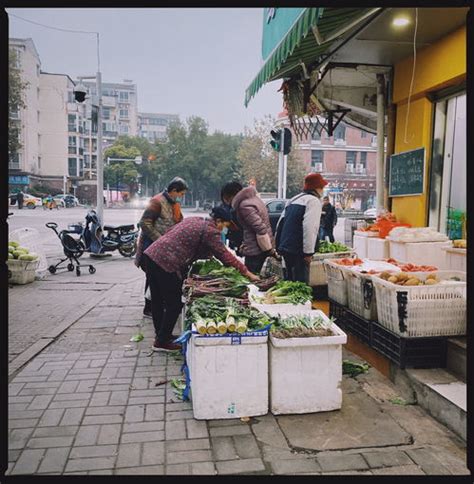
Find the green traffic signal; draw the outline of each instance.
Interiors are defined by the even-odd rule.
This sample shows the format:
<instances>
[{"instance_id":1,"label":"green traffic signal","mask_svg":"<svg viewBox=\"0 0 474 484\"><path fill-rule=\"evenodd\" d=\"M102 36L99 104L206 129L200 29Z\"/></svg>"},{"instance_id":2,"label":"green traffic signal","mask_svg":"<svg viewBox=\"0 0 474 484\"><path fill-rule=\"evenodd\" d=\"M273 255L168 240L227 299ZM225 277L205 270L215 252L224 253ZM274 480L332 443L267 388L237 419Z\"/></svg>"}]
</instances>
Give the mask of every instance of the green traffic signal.
<instances>
[{"instance_id":1,"label":"green traffic signal","mask_svg":"<svg viewBox=\"0 0 474 484\"><path fill-rule=\"evenodd\" d=\"M271 130L270 135L271 133L272 138L274 139L270 141L270 144L275 151L279 152L281 148L281 140L282 130Z\"/></svg>"}]
</instances>

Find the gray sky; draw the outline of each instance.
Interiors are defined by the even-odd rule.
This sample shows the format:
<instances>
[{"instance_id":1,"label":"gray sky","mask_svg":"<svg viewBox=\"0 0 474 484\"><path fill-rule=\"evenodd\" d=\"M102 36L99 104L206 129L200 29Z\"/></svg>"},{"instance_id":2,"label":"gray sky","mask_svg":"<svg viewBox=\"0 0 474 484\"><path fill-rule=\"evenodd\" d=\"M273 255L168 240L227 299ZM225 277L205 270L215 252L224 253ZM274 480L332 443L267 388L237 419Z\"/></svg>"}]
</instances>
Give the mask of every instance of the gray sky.
<instances>
[{"instance_id":1,"label":"gray sky","mask_svg":"<svg viewBox=\"0 0 474 484\"><path fill-rule=\"evenodd\" d=\"M245 109L243 102L245 89L257 73L261 65L262 8L239 9L185 8L90 9L8 8L7 12L54 27L100 32L102 82L120 82L124 79L133 79L138 87L138 107L140 111L151 112L176 113L183 119L191 115L199 115L208 121L210 129L233 133L242 132L244 127L253 125L253 119L269 114L276 116L282 109L282 94L276 92L282 83L278 81L265 85ZM95 36L54 31L9 16L10 37L30 37L34 40L44 71L69 74L73 79L78 75L96 74L97 64Z\"/></svg>"}]
</instances>

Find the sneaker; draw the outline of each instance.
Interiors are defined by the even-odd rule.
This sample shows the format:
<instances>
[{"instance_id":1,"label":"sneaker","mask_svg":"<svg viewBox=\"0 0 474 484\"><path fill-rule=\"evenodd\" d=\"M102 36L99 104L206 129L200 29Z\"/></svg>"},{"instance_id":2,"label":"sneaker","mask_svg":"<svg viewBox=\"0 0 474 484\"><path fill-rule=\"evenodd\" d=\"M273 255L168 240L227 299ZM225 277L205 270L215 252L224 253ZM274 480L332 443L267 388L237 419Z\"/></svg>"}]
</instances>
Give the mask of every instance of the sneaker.
<instances>
[{"instance_id":1,"label":"sneaker","mask_svg":"<svg viewBox=\"0 0 474 484\"><path fill-rule=\"evenodd\" d=\"M182 345L171 342L169 342L165 344L160 344L158 340L156 338L152 348L153 351L162 351L169 352L174 351L181 350L181 346Z\"/></svg>"}]
</instances>

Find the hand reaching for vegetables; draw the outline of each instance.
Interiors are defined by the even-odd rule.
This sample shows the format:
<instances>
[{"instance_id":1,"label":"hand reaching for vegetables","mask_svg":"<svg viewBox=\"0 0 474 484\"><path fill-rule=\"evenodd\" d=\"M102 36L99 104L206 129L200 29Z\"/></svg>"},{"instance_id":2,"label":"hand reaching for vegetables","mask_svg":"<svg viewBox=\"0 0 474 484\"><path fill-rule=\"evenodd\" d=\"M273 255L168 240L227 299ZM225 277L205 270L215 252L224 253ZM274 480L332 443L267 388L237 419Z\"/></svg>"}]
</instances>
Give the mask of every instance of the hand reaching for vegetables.
<instances>
[{"instance_id":1,"label":"hand reaching for vegetables","mask_svg":"<svg viewBox=\"0 0 474 484\"><path fill-rule=\"evenodd\" d=\"M260 281L260 277L256 275L249 271L244 275L252 282L256 282Z\"/></svg>"}]
</instances>

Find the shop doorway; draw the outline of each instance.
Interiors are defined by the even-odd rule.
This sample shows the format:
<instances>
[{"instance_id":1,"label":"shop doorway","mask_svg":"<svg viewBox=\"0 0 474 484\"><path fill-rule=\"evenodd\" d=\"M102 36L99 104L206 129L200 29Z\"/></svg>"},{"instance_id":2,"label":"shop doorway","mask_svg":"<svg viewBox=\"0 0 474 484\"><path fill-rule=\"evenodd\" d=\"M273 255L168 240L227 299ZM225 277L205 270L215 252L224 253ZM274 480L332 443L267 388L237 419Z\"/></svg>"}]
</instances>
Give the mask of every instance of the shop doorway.
<instances>
[{"instance_id":1,"label":"shop doorway","mask_svg":"<svg viewBox=\"0 0 474 484\"><path fill-rule=\"evenodd\" d=\"M432 160L430 181L429 225L446 234L452 239L465 238L466 201L466 93L435 102L434 128L433 137Z\"/></svg>"}]
</instances>

